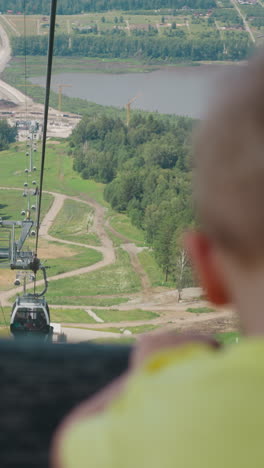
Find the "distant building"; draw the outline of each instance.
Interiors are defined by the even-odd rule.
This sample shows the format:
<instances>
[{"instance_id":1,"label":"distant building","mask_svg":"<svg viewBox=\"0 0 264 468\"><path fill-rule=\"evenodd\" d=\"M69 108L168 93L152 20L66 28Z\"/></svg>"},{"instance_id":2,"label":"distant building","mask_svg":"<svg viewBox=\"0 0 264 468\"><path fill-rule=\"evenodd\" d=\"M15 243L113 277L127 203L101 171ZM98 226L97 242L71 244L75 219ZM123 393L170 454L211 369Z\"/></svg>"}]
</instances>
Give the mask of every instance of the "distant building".
<instances>
[{"instance_id":1,"label":"distant building","mask_svg":"<svg viewBox=\"0 0 264 468\"><path fill-rule=\"evenodd\" d=\"M238 0L238 3L242 5L256 5L258 2L258 0Z\"/></svg>"}]
</instances>

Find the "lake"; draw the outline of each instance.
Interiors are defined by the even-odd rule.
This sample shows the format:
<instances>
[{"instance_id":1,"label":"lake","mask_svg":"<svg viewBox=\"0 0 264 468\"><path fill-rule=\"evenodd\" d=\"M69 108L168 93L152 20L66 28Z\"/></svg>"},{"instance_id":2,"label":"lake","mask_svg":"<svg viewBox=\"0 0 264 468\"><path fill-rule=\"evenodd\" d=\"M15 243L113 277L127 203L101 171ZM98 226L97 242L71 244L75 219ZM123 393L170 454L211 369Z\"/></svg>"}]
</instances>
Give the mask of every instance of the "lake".
<instances>
[{"instance_id":1,"label":"lake","mask_svg":"<svg viewBox=\"0 0 264 468\"><path fill-rule=\"evenodd\" d=\"M105 73L66 73L53 75L51 88L58 93L58 84L67 84L72 86L63 88L63 94L72 97L77 97L103 105L109 105L123 108L131 98L137 96L131 108L170 114L186 115L197 118L201 118L205 112L211 97L217 89L219 81L224 74L236 65L203 65L190 67L168 67L148 73L109 74ZM45 86L44 76L31 78L32 83Z\"/></svg>"}]
</instances>

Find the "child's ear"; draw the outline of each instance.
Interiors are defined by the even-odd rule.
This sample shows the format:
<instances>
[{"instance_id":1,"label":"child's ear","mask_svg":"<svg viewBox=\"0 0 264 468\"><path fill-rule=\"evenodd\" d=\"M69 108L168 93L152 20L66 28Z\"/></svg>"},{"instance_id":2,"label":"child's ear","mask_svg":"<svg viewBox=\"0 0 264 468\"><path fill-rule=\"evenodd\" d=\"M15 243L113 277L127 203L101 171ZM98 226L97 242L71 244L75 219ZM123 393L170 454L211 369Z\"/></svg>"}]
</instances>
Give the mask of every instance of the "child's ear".
<instances>
[{"instance_id":1,"label":"child's ear","mask_svg":"<svg viewBox=\"0 0 264 468\"><path fill-rule=\"evenodd\" d=\"M204 234L197 232L187 232L184 239L185 246L193 263L194 268L197 273L203 288L207 294L209 300L216 305L225 305L230 303L230 299L223 272L221 270L213 253L214 248L211 242Z\"/></svg>"}]
</instances>

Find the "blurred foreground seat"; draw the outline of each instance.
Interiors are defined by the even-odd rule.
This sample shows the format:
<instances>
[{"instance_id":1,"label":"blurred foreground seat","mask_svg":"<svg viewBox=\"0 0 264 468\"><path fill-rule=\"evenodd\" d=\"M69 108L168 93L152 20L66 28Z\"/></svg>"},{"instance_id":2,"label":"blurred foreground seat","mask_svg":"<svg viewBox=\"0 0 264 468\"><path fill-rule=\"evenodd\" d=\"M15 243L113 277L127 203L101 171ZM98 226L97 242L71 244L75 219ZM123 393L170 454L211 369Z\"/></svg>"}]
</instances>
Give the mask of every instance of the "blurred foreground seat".
<instances>
[{"instance_id":1,"label":"blurred foreground seat","mask_svg":"<svg viewBox=\"0 0 264 468\"><path fill-rule=\"evenodd\" d=\"M85 344L63 344L57 345L27 342L0 340L0 468L47 468L49 449L52 434L57 425L69 410L84 399L92 395L124 371L127 367L130 350L130 346Z\"/></svg>"}]
</instances>

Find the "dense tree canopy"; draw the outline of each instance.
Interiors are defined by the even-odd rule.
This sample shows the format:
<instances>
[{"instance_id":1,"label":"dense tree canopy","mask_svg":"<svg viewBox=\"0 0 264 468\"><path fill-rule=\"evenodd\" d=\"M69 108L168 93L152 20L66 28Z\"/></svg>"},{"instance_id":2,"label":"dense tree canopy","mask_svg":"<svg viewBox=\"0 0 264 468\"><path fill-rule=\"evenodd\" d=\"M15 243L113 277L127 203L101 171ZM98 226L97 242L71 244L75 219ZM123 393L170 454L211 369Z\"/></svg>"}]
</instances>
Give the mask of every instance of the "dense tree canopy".
<instances>
[{"instance_id":1,"label":"dense tree canopy","mask_svg":"<svg viewBox=\"0 0 264 468\"><path fill-rule=\"evenodd\" d=\"M8 148L9 144L16 141L17 131L16 127L14 127L10 126L6 120L0 120L0 151L4 150Z\"/></svg>"},{"instance_id":2,"label":"dense tree canopy","mask_svg":"<svg viewBox=\"0 0 264 468\"><path fill-rule=\"evenodd\" d=\"M216 6L215 0L59 0L57 10L58 14L74 14L93 11L122 10L154 10L167 8L170 9L178 9L187 6L193 9L208 9ZM0 11L5 12L12 9L15 13L20 12L24 12L24 4L27 14L49 14L50 6L50 2L45 0L27 0L25 3L24 0L0 0Z\"/></svg>"},{"instance_id":3,"label":"dense tree canopy","mask_svg":"<svg viewBox=\"0 0 264 468\"><path fill-rule=\"evenodd\" d=\"M156 35L146 36L136 36L138 35L127 36L122 34L110 33L103 35L92 34L88 35L75 35L69 42L69 36L65 35L57 35L55 41L54 54L64 56L79 56L113 58L129 58L134 57L148 59L156 59L176 61L179 60L217 60L226 59L239 60L247 57L251 45L249 39L248 34L244 32L226 32L224 43L217 31L211 33L207 32L199 34L192 38L176 33L177 35L157 37ZM46 55L47 51L48 40L47 36L29 36L25 42L23 38L19 37L12 38L12 42L13 55L24 55L26 45L27 55Z\"/></svg>"},{"instance_id":4,"label":"dense tree canopy","mask_svg":"<svg viewBox=\"0 0 264 468\"><path fill-rule=\"evenodd\" d=\"M101 182L107 183L105 190L105 198L115 210L127 213L135 225L144 230L147 243L152 246L157 260L164 272L166 279L174 277L175 281L182 276L177 274L183 255L180 239L183 230L194 222L191 200L190 167L190 149L189 136L193 123L191 119L183 117L175 118L170 118L158 116L136 114L132 117L129 129L121 119L102 116L96 119L89 117L84 117L73 132L70 143L74 159L74 168L81 173L84 178L91 178Z\"/></svg>"}]
</instances>

